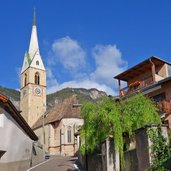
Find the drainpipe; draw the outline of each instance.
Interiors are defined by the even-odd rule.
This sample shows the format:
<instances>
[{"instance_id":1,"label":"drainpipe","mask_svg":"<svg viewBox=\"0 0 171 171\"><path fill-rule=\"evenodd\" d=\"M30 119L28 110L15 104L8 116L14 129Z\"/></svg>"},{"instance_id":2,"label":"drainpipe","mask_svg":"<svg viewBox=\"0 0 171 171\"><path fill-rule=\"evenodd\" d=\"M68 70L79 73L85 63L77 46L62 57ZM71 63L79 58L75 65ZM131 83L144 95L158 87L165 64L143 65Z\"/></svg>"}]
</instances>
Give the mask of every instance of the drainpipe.
<instances>
[{"instance_id":1,"label":"drainpipe","mask_svg":"<svg viewBox=\"0 0 171 171\"><path fill-rule=\"evenodd\" d=\"M62 154L62 133L60 128L60 157Z\"/></svg>"},{"instance_id":2,"label":"drainpipe","mask_svg":"<svg viewBox=\"0 0 171 171\"><path fill-rule=\"evenodd\" d=\"M35 143L35 141L33 141L32 144L30 157L30 169L32 167L33 155L33 150Z\"/></svg>"},{"instance_id":3,"label":"drainpipe","mask_svg":"<svg viewBox=\"0 0 171 171\"><path fill-rule=\"evenodd\" d=\"M121 96L121 80L118 80L118 84L119 92L119 96Z\"/></svg>"},{"instance_id":4,"label":"drainpipe","mask_svg":"<svg viewBox=\"0 0 171 171\"><path fill-rule=\"evenodd\" d=\"M156 81L155 76L155 72L156 74L155 69L155 65L153 61L152 63L151 57L149 60L152 65L152 78L154 83Z\"/></svg>"}]
</instances>

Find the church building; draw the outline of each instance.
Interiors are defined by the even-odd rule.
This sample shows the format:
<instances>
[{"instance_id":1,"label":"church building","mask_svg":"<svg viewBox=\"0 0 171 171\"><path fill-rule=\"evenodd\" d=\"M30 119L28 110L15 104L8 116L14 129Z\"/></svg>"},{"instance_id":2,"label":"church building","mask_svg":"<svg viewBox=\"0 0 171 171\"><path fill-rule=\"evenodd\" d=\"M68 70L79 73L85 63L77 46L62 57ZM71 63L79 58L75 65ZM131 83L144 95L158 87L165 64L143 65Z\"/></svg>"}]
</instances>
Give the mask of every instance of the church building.
<instances>
[{"instance_id":1,"label":"church building","mask_svg":"<svg viewBox=\"0 0 171 171\"><path fill-rule=\"evenodd\" d=\"M59 104L56 105L46 112L46 70L43 63L39 48L38 41L36 22L36 15L34 10L33 24L29 48L28 52L25 52L23 64L21 72L21 77L20 100L20 106L21 114L29 125L34 131L39 138L39 142L42 146L44 150L49 152L50 154L57 155L73 155L77 153L78 147L79 142L75 139L74 135L80 128L83 124L83 120L80 116L80 108L73 108L73 103L78 103L76 97L72 97L67 99Z\"/></svg>"},{"instance_id":2,"label":"church building","mask_svg":"<svg viewBox=\"0 0 171 171\"><path fill-rule=\"evenodd\" d=\"M21 77L20 98L20 107L21 113L24 118L31 127L40 117L41 116L46 112L46 70L43 63L42 58L40 54L38 40L37 34L36 19L36 15L34 10L34 12L32 30L29 48L28 52L25 52L23 64L21 72Z\"/></svg>"}]
</instances>

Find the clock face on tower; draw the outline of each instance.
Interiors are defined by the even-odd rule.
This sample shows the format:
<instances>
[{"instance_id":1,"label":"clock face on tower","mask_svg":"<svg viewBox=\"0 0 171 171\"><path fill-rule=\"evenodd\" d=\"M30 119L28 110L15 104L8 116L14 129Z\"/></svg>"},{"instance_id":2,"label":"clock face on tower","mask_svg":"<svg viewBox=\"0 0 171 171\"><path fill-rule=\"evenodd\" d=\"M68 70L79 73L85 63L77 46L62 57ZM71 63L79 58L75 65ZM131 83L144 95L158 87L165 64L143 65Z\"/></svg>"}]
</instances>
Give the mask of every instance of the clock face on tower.
<instances>
[{"instance_id":1,"label":"clock face on tower","mask_svg":"<svg viewBox=\"0 0 171 171\"><path fill-rule=\"evenodd\" d=\"M38 96L41 96L42 94L42 90L39 86L35 86L37 87L34 87L34 94Z\"/></svg>"}]
</instances>

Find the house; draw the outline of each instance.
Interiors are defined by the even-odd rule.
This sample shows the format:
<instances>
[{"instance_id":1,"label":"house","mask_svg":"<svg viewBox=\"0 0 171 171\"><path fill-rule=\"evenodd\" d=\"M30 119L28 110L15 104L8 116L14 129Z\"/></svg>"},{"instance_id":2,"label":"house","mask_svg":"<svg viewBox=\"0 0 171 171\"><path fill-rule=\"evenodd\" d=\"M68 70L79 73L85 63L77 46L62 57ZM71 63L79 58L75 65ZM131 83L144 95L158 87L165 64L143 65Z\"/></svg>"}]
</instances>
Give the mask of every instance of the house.
<instances>
[{"instance_id":1,"label":"house","mask_svg":"<svg viewBox=\"0 0 171 171\"><path fill-rule=\"evenodd\" d=\"M38 140L38 138L23 118L20 113L6 96L0 94L0 140L1 138L0 145L0 171L24 171L29 168L31 164L32 156L33 143Z\"/></svg>"},{"instance_id":2,"label":"house","mask_svg":"<svg viewBox=\"0 0 171 171\"><path fill-rule=\"evenodd\" d=\"M132 94L140 91L141 92L155 101L160 110L160 114L163 121L164 122L169 124L169 128L171 129L171 63L165 61L159 58L152 56L144 61L116 76L114 78L118 80L119 95L121 98L125 98L130 96ZM123 88L122 86L122 82L126 82L127 86Z\"/></svg>"},{"instance_id":3,"label":"house","mask_svg":"<svg viewBox=\"0 0 171 171\"><path fill-rule=\"evenodd\" d=\"M32 128L38 137L39 137L40 143L44 145L44 149L50 153L52 155L68 155L73 156L77 152L79 145L79 140L75 138L74 134L78 131L83 124L83 120L80 115L80 109L76 96L73 96L66 99L62 102L57 104L46 113L44 119L41 116L38 120L33 126Z\"/></svg>"}]
</instances>

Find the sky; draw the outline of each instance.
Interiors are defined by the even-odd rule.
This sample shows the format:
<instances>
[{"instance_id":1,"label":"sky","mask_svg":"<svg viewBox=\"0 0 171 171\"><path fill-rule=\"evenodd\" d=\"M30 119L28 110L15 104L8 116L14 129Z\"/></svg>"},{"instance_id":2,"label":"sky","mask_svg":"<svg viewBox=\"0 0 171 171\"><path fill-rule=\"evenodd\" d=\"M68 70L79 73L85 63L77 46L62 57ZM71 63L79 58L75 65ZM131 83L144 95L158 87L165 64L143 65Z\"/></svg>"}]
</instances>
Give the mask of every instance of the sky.
<instances>
[{"instance_id":1,"label":"sky","mask_svg":"<svg viewBox=\"0 0 171 171\"><path fill-rule=\"evenodd\" d=\"M0 85L5 87L20 90L20 73L23 62L25 51L28 51L31 33L34 7L36 8L36 18L40 52L47 71L47 92L51 93L67 87L81 88L96 88L106 92L111 95L116 95L118 86L117 82L113 77L140 62L152 56L156 56L171 63L171 1L169 0L87 0L31 0L27 1L19 0L1 0L0 9L0 56L1 62Z\"/></svg>"}]
</instances>

